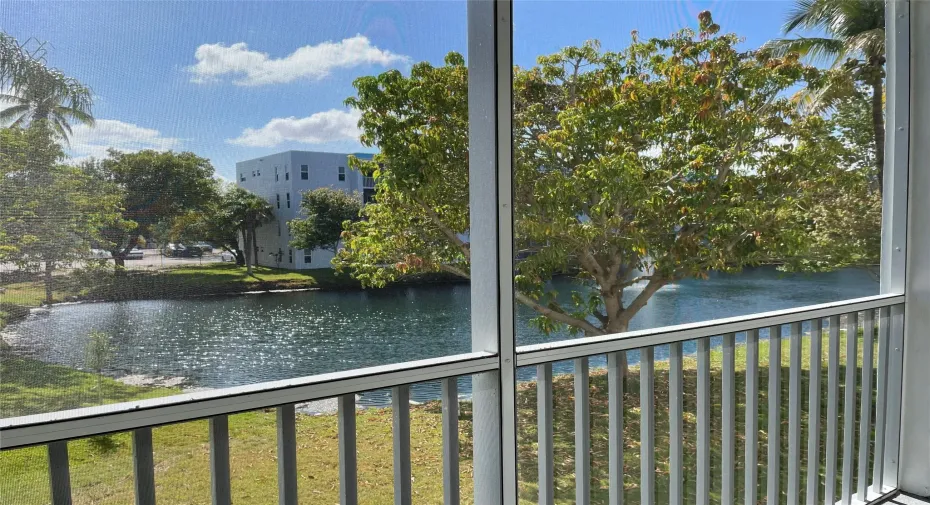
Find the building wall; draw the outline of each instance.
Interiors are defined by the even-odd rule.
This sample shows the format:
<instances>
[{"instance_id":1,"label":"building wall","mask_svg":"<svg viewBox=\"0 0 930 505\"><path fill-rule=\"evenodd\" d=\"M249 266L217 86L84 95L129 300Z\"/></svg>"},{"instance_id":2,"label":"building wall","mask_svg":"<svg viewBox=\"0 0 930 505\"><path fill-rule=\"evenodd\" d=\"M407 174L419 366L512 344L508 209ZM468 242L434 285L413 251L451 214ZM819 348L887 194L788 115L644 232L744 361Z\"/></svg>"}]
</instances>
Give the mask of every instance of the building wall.
<instances>
[{"instance_id":1,"label":"building wall","mask_svg":"<svg viewBox=\"0 0 930 505\"><path fill-rule=\"evenodd\" d=\"M289 246L290 236L287 222L299 216L301 192L322 187L329 187L362 194L363 188L363 177L361 173L348 167L348 154L301 151L288 151L236 163L237 184L267 200L274 208L275 220L258 228L255 233L258 247L257 265L294 269L329 268L333 253L325 250L313 250L310 255L311 262L305 262L305 251L293 249ZM344 167L344 180L340 180L340 167ZM303 179L305 165L307 179ZM355 154L360 157L371 156L363 154Z\"/></svg>"}]
</instances>

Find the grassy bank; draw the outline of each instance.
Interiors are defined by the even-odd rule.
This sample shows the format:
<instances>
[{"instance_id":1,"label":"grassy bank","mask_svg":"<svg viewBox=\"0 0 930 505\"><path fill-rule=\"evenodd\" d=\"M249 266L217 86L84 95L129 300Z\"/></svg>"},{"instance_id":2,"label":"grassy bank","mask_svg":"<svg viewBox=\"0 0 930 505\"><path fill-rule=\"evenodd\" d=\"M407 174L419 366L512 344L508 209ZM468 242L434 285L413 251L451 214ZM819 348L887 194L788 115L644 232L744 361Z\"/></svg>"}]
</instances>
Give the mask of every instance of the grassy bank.
<instances>
[{"instance_id":1,"label":"grassy bank","mask_svg":"<svg viewBox=\"0 0 930 505\"><path fill-rule=\"evenodd\" d=\"M347 274L337 275L331 268L296 271L255 266L251 275L242 267L229 263L214 263L197 266L187 266L155 271L128 271L122 276L114 275L110 269L94 272L76 272L55 277L53 297L56 302L85 300L108 301L143 299L165 299L262 291L298 289L315 289L335 291L361 289L361 285ZM24 315L31 308L40 306L45 298L44 285L39 279L0 285L0 329ZM459 281L446 274L413 275L396 282L396 286Z\"/></svg>"},{"instance_id":2,"label":"grassy bank","mask_svg":"<svg viewBox=\"0 0 930 505\"><path fill-rule=\"evenodd\" d=\"M154 433L157 493L160 503L209 503L209 450L206 421L155 428ZM275 416L272 410L230 416L233 493L235 503L276 504ZM132 501L131 453L128 434L120 434L105 442L81 440L70 444L75 503L126 504ZM336 416L298 416L298 483L302 503L338 503L338 462ZM389 503L392 498L391 409L377 409L358 412L359 497L363 503ZM416 503L442 503L441 476L441 406L436 402L411 408L414 489ZM48 502L47 463L41 447L0 453L0 498L0 502L16 505ZM574 503L574 441L572 376L559 376L554 379L554 395L556 502L565 504ZM606 376L602 370L591 375L592 503L607 503L607 403ZM537 492L536 419L535 386L530 383L519 388L518 407L521 499L535 503ZM639 504L639 383L634 366L625 382L625 503ZM668 363L657 363L655 382L657 503L668 503ZM696 364L693 359L685 359L684 432L686 504L694 501L696 457ZM721 428L720 350L712 353L712 502L719 503ZM759 391L759 503L765 502L767 427L768 342L760 342ZM736 474L737 498L742 502L744 434L745 348L737 348ZM460 419L462 502L471 503L471 405L463 403ZM781 453L782 502L787 485L788 369L790 346L783 341L781 429L777 435ZM803 427L807 427L807 397L809 374L809 341L802 342ZM801 487L806 486L806 428L802 430ZM825 424L827 344L824 340L823 405L820 414ZM47 396L71 396L66 386L42 389ZM68 372L68 381L95 382L93 377L80 378L81 372ZM822 432L819 466L822 477L825 460L825 440ZM15 371L4 376L4 382L29 380ZM65 373L56 367L37 375ZM843 391L839 391L839 409L843 412ZM839 448L844 443L840 429Z\"/></svg>"}]
</instances>

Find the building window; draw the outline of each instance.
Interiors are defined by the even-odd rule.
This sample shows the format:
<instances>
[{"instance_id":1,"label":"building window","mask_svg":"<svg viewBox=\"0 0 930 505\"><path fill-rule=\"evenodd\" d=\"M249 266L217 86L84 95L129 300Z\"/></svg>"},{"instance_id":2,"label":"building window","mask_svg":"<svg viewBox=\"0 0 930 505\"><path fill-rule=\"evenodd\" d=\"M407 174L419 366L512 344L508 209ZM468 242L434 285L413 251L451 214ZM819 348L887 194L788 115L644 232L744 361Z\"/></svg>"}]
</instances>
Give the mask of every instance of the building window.
<instances>
[{"instance_id":1,"label":"building window","mask_svg":"<svg viewBox=\"0 0 930 505\"><path fill-rule=\"evenodd\" d=\"M338 180L340 181L344 181L346 180L346 176L345 167L341 166L339 167L338 168Z\"/></svg>"},{"instance_id":2,"label":"building window","mask_svg":"<svg viewBox=\"0 0 930 505\"><path fill-rule=\"evenodd\" d=\"M276 194L276 208L279 209L280 209L280 194Z\"/></svg>"},{"instance_id":3,"label":"building window","mask_svg":"<svg viewBox=\"0 0 930 505\"><path fill-rule=\"evenodd\" d=\"M253 179L255 176L255 172L253 169L252 174Z\"/></svg>"},{"instance_id":4,"label":"building window","mask_svg":"<svg viewBox=\"0 0 930 505\"><path fill-rule=\"evenodd\" d=\"M289 249L288 254L288 263L292 264L293 262L293 249Z\"/></svg>"},{"instance_id":5,"label":"building window","mask_svg":"<svg viewBox=\"0 0 930 505\"><path fill-rule=\"evenodd\" d=\"M369 188L364 188L363 191L363 204L375 203L375 196L376 190Z\"/></svg>"},{"instance_id":6,"label":"building window","mask_svg":"<svg viewBox=\"0 0 930 505\"><path fill-rule=\"evenodd\" d=\"M285 172L285 179L286 181L289 180L289 172Z\"/></svg>"},{"instance_id":7,"label":"building window","mask_svg":"<svg viewBox=\"0 0 930 505\"><path fill-rule=\"evenodd\" d=\"M287 208L290 208L291 201L290 197L290 193L286 193L286 204Z\"/></svg>"},{"instance_id":8,"label":"building window","mask_svg":"<svg viewBox=\"0 0 930 505\"><path fill-rule=\"evenodd\" d=\"M275 168L275 180L276 182L279 181L278 167L276 165Z\"/></svg>"},{"instance_id":9,"label":"building window","mask_svg":"<svg viewBox=\"0 0 930 505\"><path fill-rule=\"evenodd\" d=\"M301 179L304 180L308 180L309 178L309 166L307 165L301 165Z\"/></svg>"},{"instance_id":10,"label":"building window","mask_svg":"<svg viewBox=\"0 0 930 505\"><path fill-rule=\"evenodd\" d=\"M244 173L240 173L240 182L244 182L246 179L246 177Z\"/></svg>"},{"instance_id":11,"label":"building window","mask_svg":"<svg viewBox=\"0 0 930 505\"><path fill-rule=\"evenodd\" d=\"M256 172L257 176L261 176L260 170L259 168Z\"/></svg>"},{"instance_id":12,"label":"building window","mask_svg":"<svg viewBox=\"0 0 930 505\"><path fill-rule=\"evenodd\" d=\"M310 250L304 250L304 263L309 265L312 261L312 257L311 252Z\"/></svg>"}]
</instances>

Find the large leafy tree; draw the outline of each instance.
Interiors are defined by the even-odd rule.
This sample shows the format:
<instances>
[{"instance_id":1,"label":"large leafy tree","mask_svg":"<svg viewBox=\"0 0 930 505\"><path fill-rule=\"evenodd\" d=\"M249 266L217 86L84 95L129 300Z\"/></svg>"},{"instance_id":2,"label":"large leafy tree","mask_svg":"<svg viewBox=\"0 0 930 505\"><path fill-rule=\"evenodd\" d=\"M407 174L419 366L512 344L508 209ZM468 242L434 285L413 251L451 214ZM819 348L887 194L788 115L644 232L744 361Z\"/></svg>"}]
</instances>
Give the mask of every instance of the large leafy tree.
<instances>
[{"instance_id":1,"label":"large leafy tree","mask_svg":"<svg viewBox=\"0 0 930 505\"><path fill-rule=\"evenodd\" d=\"M257 256L256 229L262 225L275 220L274 210L270 203L257 195L239 187L235 187L228 192L224 205L231 221L238 230L242 238L247 274L251 275L253 271L253 265Z\"/></svg>"},{"instance_id":2,"label":"large leafy tree","mask_svg":"<svg viewBox=\"0 0 930 505\"><path fill-rule=\"evenodd\" d=\"M95 123L92 115L93 97L92 91L78 80L46 65L43 56L44 46L30 52L9 35L0 33L0 81L6 84L8 89L0 94L0 123L16 126L23 126L33 121L41 122L51 129L58 138L67 141L71 134L71 124L75 122L90 125Z\"/></svg>"},{"instance_id":3,"label":"large leafy tree","mask_svg":"<svg viewBox=\"0 0 930 505\"><path fill-rule=\"evenodd\" d=\"M834 110L823 123L821 132L818 136L816 152L822 169L813 177L803 183L797 205L790 209L799 227L805 231L795 236L798 240L779 258L785 268L810 271L829 270L844 267L856 267L865 268L875 275L880 256L882 196L874 181L872 169L876 156L871 127L871 111L869 97L864 93L856 93L836 101Z\"/></svg>"},{"instance_id":4,"label":"large leafy tree","mask_svg":"<svg viewBox=\"0 0 930 505\"><path fill-rule=\"evenodd\" d=\"M168 222L192 210L206 209L216 197L216 186L213 178L214 170L209 160L188 152L182 152L145 150L133 153L127 153L111 150L107 158L87 165L86 169L94 174L98 180L116 185L122 194L121 218L103 229L104 246L113 256L119 272L124 265L125 259L130 250L138 245L140 236L151 236L153 227L160 222Z\"/></svg>"},{"instance_id":5,"label":"large leafy tree","mask_svg":"<svg viewBox=\"0 0 930 505\"><path fill-rule=\"evenodd\" d=\"M822 37L801 37L773 40L764 47L776 57L795 52L814 61L828 61L833 69L807 95L814 107L819 109L832 108L841 101L859 93L859 85L867 86L870 103L872 140L874 147L874 165L876 183L881 191L885 138L883 86L885 57L885 3L877 0L797 0L784 26L784 33L789 34L804 30L824 32Z\"/></svg>"},{"instance_id":6,"label":"large leafy tree","mask_svg":"<svg viewBox=\"0 0 930 505\"><path fill-rule=\"evenodd\" d=\"M631 320L661 287L681 279L707 276L708 271L731 271L778 255L801 229L786 210L798 200L802 183L820 171L817 133L824 131L822 118L804 116L788 96L791 89L816 76L817 71L800 63L796 53L777 59L769 53L739 50L739 37L721 33L708 12L703 12L697 31L683 30L665 39L640 40L634 32L630 45L620 52L603 51L595 41L539 58L536 67L514 70L514 151L517 300L541 314L537 321L546 331L561 326L590 335L627 331ZM452 52L441 67L419 62L407 77L396 71L356 79L357 96L346 102L361 111L362 143L381 149L371 162L353 159L353 165L377 178L377 203L363 208L364 219L350 226L334 264L369 285L378 286L408 271L443 270L467 277L469 269L468 216L467 69L461 56ZM549 290L551 277L570 272L586 285L561 294Z\"/></svg>"},{"instance_id":7,"label":"large leafy tree","mask_svg":"<svg viewBox=\"0 0 930 505\"><path fill-rule=\"evenodd\" d=\"M171 224L168 234L173 241L186 242L205 240L220 248L233 254L238 265L242 266L246 265L244 245L240 246L240 237L243 233L244 227L244 220L242 215L237 215L237 211L250 207L241 203L243 199L250 197L248 193L231 183L220 185L218 189L219 197L203 209L190 211L176 218Z\"/></svg>"},{"instance_id":8,"label":"large leafy tree","mask_svg":"<svg viewBox=\"0 0 930 505\"><path fill-rule=\"evenodd\" d=\"M332 188L324 187L303 192L300 205L300 211L303 217L292 220L288 223L292 238L290 245L295 248L308 250L321 249L327 249L337 253L338 246L344 226L359 220L362 206L361 197L358 193L351 193Z\"/></svg>"},{"instance_id":9,"label":"large leafy tree","mask_svg":"<svg viewBox=\"0 0 930 505\"><path fill-rule=\"evenodd\" d=\"M34 121L26 128L3 128L0 132L0 177L4 183L0 187L0 248L4 259L25 268L42 268L44 272L45 296L47 303L51 303L53 296L53 273L56 267L82 261L89 251L90 244L99 238L99 230L118 217L118 194L113 186L99 183L82 170L62 163L65 157L50 128L42 121Z\"/></svg>"}]
</instances>

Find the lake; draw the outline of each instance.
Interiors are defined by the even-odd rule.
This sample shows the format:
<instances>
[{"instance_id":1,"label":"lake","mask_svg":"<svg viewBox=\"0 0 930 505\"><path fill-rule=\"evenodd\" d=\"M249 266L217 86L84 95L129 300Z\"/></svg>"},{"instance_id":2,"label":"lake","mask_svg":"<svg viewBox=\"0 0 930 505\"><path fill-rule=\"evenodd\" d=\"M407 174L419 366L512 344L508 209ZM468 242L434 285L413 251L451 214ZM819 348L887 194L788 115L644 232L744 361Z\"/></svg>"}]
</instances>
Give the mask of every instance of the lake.
<instances>
[{"instance_id":1,"label":"lake","mask_svg":"<svg viewBox=\"0 0 930 505\"><path fill-rule=\"evenodd\" d=\"M151 300L54 306L48 315L33 316L4 330L19 352L49 362L85 369L87 335L95 330L111 334L115 350L106 373L116 376L133 374L184 377L191 386L217 388L414 360L470 351L470 291L466 283L351 292L314 292L272 293L170 300ZM687 280L662 288L633 320L630 329L643 329L808 305L877 294L880 285L865 271L852 269L820 274L783 274L769 267L748 269L738 275L714 274L707 280ZM519 345L572 338L568 333L543 334L530 323L535 313L519 305L516 337ZM436 383L414 386L411 397L420 401L439 397ZM389 401L384 391L362 394L361 404L379 406ZM571 280L556 280L556 289L571 288ZM520 379L532 379L535 369L520 370ZM556 372L571 372L571 363L559 363ZM462 380L459 387L464 395L470 391L470 381ZM656 359L667 358L667 348L656 348ZM592 358L592 367L603 366L604 358ZM625 296L632 300L638 290L629 288ZM630 352L629 361L636 364L639 353ZM685 351L695 352L692 341Z\"/></svg>"}]
</instances>

